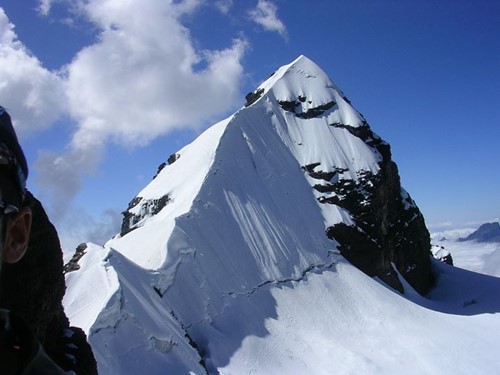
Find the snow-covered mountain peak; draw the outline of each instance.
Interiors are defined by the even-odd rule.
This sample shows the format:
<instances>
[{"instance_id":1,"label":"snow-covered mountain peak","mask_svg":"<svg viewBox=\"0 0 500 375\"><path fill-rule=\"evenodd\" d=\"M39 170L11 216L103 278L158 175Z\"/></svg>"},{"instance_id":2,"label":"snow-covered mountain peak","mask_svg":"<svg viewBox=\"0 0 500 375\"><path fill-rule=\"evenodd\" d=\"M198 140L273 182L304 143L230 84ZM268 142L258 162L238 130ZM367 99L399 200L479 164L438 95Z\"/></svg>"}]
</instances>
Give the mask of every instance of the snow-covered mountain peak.
<instances>
[{"instance_id":1,"label":"snow-covered mountain peak","mask_svg":"<svg viewBox=\"0 0 500 375\"><path fill-rule=\"evenodd\" d=\"M152 356L150 373L188 373L179 369L215 373L228 364L231 355L248 335L263 337L267 335L265 319L275 317L274 296L277 288L290 287L294 296L294 286L304 284L311 276L329 284L338 278L327 276L345 262L341 255L369 276L375 276L401 292L406 281L421 294L428 291L433 281L429 257L430 240L422 215L409 195L400 185L397 167L391 159L390 147L370 129L369 125L319 67L306 57L302 56L282 67L247 97L247 104L231 116L209 128L193 142L172 155L149 184L133 198L125 212L121 233L106 244L100 262L92 259L71 277L75 307L67 306L75 321L81 313L79 296L88 294L86 283L88 279L114 280L104 292L96 311L103 310L83 320L90 333L104 373L137 373L140 366L119 343L133 335L134 352ZM184 359L188 342L193 344L194 355ZM191 364L201 358L206 363L195 369ZM184 334L185 342L178 342Z\"/></svg>"},{"instance_id":2,"label":"snow-covered mountain peak","mask_svg":"<svg viewBox=\"0 0 500 375\"><path fill-rule=\"evenodd\" d=\"M252 93L247 96L247 106L252 104L260 98L271 100L278 103L283 109L295 114L299 118L306 119L320 116L327 116L329 123L338 123L354 127L366 125L366 121L360 113L354 109L349 101L318 65L302 54L291 63L280 68L268 79L264 82Z\"/></svg>"},{"instance_id":3,"label":"snow-covered mountain peak","mask_svg":"<svg viewBox=\"0 0 500 375\"><path fill-rule=\"evenodd\" d=\"M339 194L330 189L332 183L353 181L356 186L369 175L376 175L380 169L380 164L388 152L388 145L371 131L367 123L335 86L323 70L305 56L301 56L291 63L280 68L252 94L246 106L227 119L211 127L191 144L178 151L169 163L158 174L130 203L126 212L121 235L110 241L107 246L118 249L141 266L154 269L162 266L168 258L168 241L180 217L196 209L196 202L200 201L204 191L212 190L213 183L226 190L237 181L241 182L236 195L249 194L240 188L254 185L257 180L267 191L274 178L278 183L296 186L303 185L310 190L309 199L328 201ZM351 215L341 206L333 204L320 205L321 231L341 221L353 225ZM294 177L289 182L276 176L294 169ZM233 167L237 178L227 175ZM144 237L144 231L152 233ZM141 229L147 224L150 229ZM138 242L142 245L139 253ZM269 267L261 272L269 272ZM153 230L157 226L162 229Z\"/></svg>"}]
</instances>

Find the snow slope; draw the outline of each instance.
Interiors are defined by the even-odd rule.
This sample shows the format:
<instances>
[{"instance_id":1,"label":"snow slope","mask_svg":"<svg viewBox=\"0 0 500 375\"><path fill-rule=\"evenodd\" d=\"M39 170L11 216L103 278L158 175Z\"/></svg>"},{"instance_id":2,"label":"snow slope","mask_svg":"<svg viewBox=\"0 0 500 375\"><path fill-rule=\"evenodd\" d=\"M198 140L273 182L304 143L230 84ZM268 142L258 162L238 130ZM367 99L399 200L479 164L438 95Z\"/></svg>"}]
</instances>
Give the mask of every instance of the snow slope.
<instances>
[{"instance_id":1,"label":"snow slope","mask_svg":"<svg viewBox=\"0 0 500 375\"><path fill-rule=\"evenodd\" d=\"M393 293L341 261L334 270L312 275L306 280L270 289L270 300L275 306L273 313L262 317L267 333L263 336L247 335L236 352L224 367L219 368L220 374L355 374L447 374L498 373L500 362L496 354L498 344L496 335L489 331L498 327L498 316L484 313L499 312L500 305L495 297L499 290L499 282L488 277L466 273L457 275L441 265L443 274L436 290L429 300L419 298L415 293L413 302ZM449 290L466 285L467 281L474 282L474 289L460 296L446 297ZM213 352L220 353L218 346L225 347L225 337L214 335L209 346L214 347ZM454 285L456 276L461 277L460 285ZM477 305L466 305L470 301L477 301ZM487 292L478 290L482 287L489 288Z\"/></svg>"},{"instance_id":2,"label":"snow slope","mask_svg":"<svg viewBox=\"0 0 500 375\"><path fill-rule=\"evenodd\" d=\"M324 229L340 221L351 225L350 213L335 205L319 205L310 177L301 167L315 162L340 167L337 178L357 180L359 171L377 172L381 154L345 129L330 124L341 123L355 128L364 124L363 118L316 64L302 56L281 68L255 91L253 101L232 116L210 128L195 141L178 152L178 160L164 168L154 180L140 192L127 211L134 219L130 232L115 236L102 248L90 245L79 270L67 276L68 293L63 301L72 324L82 326L89 336L101 374L221 373L232 374L413 373L494 373L500 366L494 354L499 346L493 333L500 328L499 305L493 298L500 290L499 280L437 265L438 285L428 300L410 292L404 297L358 271L338 254L336 242L328 239Z\"/></svg>"},{"instance_id":3,"label":"snow slope","mask_svg":"<svg viewBox=\"0 0 500 375\"><path fill-rule=\"evenodd\" d=\"M248 292L232 295L233 302L215 319L200 322L189 328L204 356L206 366L212 373L229 374L397 374L444 374L497 373L500 365L497 354L499 347L497 333L500 328L500 302L498 298L500 279L465 271L435 262L438 284L426 299L411 291L406 298L366 276L342 258L333 266L312 270L306 277L269 283ZM183 329L172 317L164 302L151 287L153 276L122 258L117 261L108 256L105 262L124 275L120 282L124 284L123 290L113 297L122 301L120 305L110 303L90 332L90 341L97 356L100 373L105 374L169 374L205 374L205 370L198 364L198 352L186 343ZM95 300L87 298L88 308L92 309ZM187 292L183 298L192 299L191 293ZM86 285L83 281L71 287ZM75 274L86 275L84 270Z\"/></svg>"}]
</instances>

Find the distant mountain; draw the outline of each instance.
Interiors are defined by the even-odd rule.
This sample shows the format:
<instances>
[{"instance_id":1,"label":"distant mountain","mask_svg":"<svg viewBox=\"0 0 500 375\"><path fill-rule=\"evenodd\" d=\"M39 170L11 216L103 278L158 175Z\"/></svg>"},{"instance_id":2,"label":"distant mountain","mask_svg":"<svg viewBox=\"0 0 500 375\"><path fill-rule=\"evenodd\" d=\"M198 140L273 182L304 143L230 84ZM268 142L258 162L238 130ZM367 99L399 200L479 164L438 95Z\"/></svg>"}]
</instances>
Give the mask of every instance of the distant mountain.
<instances>
[{"instance_id":1,"label":"distant mountain","mask_svg":"<svg viewBox=\"0 0 500 375\"><path fill-rule=\"evenodd\" d=\"M68 269L64 305L71 322L87 331L101 374L327 374L420 373L461 373L464 368L474 373L495 373L496 366L487 358L497 359L499 319L482 313L500 311L500 302L488 302L498 284L479 275L460 274L451 267L442 268L430 258L430 237L418 207L401 185L397 167L391 157L390 146L371 130L367 122L321 68L303 55L281 68L246 97L246 104L230 117L214 125L159 166L157 176L132 199L125 211L121 231L103 247L91 244L81 249ZM458 315L473 314L467 321ZM436 312L453 312L450 317ZM437 281L440 289L432 289Z\"/></svg>"},{"instance_id":2,"label":"distant mountain","mask_svg":"<svg viewBox=\"0 0 500 375\"><path fill-rule=\"evenodd\" d=\"M461 238L457 241L473 241L485 243L492 242L500 242L500 226L499 222L495 222L491 223L486 223L482 225L475 231L465 238Z\"/></svg>"}]
</instances>

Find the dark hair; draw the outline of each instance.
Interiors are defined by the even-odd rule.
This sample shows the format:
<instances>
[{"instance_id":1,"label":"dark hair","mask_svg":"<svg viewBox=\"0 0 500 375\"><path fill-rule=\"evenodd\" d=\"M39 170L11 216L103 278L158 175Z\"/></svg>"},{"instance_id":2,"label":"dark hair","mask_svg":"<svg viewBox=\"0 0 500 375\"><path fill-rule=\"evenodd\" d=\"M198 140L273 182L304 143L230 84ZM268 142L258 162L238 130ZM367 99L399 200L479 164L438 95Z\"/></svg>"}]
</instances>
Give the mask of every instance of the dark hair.
<instances>
[{"instance_id":1,"label":"dark hair","mask_svg":"<svg viewBox=\"0 0 500 375\"><path fill-rule=\"evenodd\" d=\"M11 170L0 165L0 185L1 199L6 203L11 204L19 208L22 206L23 201L16 178Z\"/></svg>"},{"instance_id":2,"label":"dark hair","mask_svg":"<svg viewBox=\"0 0 500 375\"><path fill-rule=\"evenodd\" d=\"M18 139L10 117L5 108L0 105L0 165L10 168L14 172L12 176L17 183L19 191L21 201L25 191L26 184L26 180L28 176L28 165L23 151L18 141Z\"/></svg>"}]
</instances>

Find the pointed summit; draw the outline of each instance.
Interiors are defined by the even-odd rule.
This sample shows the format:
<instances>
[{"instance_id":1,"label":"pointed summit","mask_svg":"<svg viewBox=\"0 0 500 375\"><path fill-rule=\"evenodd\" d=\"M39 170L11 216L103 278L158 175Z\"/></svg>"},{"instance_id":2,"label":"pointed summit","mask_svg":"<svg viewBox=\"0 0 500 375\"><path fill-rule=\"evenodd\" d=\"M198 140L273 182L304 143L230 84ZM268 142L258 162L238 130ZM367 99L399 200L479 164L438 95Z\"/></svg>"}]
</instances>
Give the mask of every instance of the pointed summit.
<instances>
[{"instance_id":1,"label":"pointed summit","mask_svg":"<svg viewBox=\"0 0 500 375\"><path fill-rule=\"evenodd\" d=\"M301 118L309 118L316 117L330 109L337 114L331 118L331 122L340 122L355 127L360 126L366 122L361 114L352 107L350 102L340 90L333 83L325 72L315 63L305 56L301 55L291 63L280 68L267 80L260 85L254 92L247 95L247 106L253 104L259 97L266 97L279 103L283 109L294 113Z\"/></svg>"}]
</instances>

